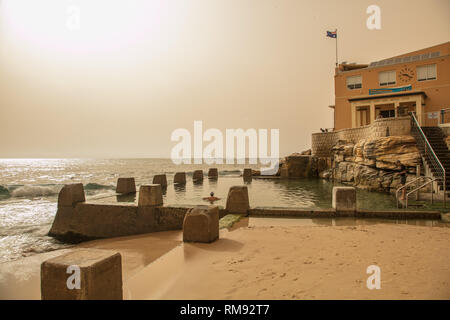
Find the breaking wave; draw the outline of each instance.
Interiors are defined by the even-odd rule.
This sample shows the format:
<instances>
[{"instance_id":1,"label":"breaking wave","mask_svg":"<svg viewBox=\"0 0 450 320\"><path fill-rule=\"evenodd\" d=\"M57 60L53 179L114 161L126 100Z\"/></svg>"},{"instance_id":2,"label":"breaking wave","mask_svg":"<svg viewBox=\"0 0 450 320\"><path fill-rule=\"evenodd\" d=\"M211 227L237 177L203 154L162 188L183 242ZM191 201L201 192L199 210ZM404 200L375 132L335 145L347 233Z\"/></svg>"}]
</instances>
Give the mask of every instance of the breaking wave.
<instances>
[{"instance_id":1,"label":"breaking wave","mask_svg":"<svg viewBox=\"0 0 450 320\"><path fill-rule=\"evenodd\" d=\"M85 190L94 190L111 189L115 189L115 187L110 185L105 185L94 183L87 183L84 187Z\"/></svg>"},{"instance_id":2,"label":"breaking wave","mask_svg":"<svg viewBox=\"0 0 450 320\"><path fill-rule=\"evenodd\" d=\"M30 197L49 196L58 194L61 188L61 186L55 185L49 186L29 185L26 185L18 187L10 192L11 196L14 197Z\"/></svg>"},{"instance_id":3,"label":"breaking wave","mask_svg":"<svg viewBox=\"0 0 450 320\"><path fill-rule=\"evenodd\" d=\"M5 196L11 195L10 194L10 193L8 189L8 188L5 187L0 185L0 195Z\"/></svg>"}]
</instances>

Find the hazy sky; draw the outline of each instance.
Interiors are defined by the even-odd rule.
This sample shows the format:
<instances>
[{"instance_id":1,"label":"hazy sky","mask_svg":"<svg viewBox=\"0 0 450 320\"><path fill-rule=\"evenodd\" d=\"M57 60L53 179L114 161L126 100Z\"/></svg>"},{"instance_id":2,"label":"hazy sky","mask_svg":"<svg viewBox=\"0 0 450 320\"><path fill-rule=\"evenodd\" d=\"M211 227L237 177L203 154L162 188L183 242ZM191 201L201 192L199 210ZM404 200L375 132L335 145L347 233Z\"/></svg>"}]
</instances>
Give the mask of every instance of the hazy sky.
<instances>
[{"instance_id":1,"label":"hazy sky","mask_svg":"<svg viewBox=\"0 0 450 320\"><path fill-rule=\"evenodd\" d=\"M326 30L339 29L339 61L368 63L445 42L450 40L450 0L390 0L386 1L346 0L141 0L1 0L0 5L0 157L169 157L171 148L177 143L170 141L171 132L179 127L193 131L193 120L202 120L204 129L217 128L225 132L226 128L280 129L280 155L303 150L310 147L311 133L332 125L332 111L327 107L334 102L335 40L325 37ZM373 3L381 8L381 30L368 30L366 8ZM79 29L76 19L79 9Z\"/></svg>"}]
</instances>

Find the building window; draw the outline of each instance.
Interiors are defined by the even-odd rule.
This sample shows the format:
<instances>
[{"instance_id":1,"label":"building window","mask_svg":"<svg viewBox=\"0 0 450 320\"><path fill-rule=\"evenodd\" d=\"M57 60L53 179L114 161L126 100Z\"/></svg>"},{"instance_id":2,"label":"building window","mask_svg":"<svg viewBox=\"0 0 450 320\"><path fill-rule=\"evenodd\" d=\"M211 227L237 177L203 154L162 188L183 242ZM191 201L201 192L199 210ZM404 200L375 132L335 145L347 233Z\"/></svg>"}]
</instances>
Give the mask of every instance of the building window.
<instances>
[{"instance_id":1,"label":"building window","mask_svg":"<svg viewBox=\"0 0 450 320\"><path fill-rule=\"evenodd\" d=\"M430 65L426 65L417 67L417 80L420 81L432 80L436 80L437 76L436 68L436 64L432 64Z\"/></svg>"},{"instance_id":2,"label":"building window","mask_svg":"<svg viewBox=\"0 0 450 320\"><path fill-rule=\"evenodd\" d=\"M359 89L362 88L362 76L349 76L351 77L347 77L346 82L347 80L347 88L351 90L355 89Z\"/></svg>"},{"instance_id":3,"label":"building window","mask_svg":"<svg viewBox=\"0 0 450 320\"><path fill-rule=\"evenodd\" d=\"M395 85L396 83L396 72L394 71L385 71L379 73L379 84L380 86L384 86Z\"/></svg>"}]
</instances>

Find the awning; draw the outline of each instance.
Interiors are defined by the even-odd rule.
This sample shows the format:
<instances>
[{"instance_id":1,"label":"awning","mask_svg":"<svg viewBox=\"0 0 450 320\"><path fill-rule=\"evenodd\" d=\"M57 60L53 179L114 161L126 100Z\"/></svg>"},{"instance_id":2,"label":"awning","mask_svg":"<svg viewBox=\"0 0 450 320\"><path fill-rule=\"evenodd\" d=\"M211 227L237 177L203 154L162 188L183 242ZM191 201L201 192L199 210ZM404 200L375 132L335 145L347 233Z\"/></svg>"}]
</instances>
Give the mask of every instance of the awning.
<instances>
[{"instance_id":1,"label":"awning","mask_svg":"<svg viewBox=\"0 0 450 320\"><path fill-rule=\"evenodd\" d=\"M426 98L427 97L425 93L426 92L420 91L414 92L408 91L410 92L394 93L390 94L370 95L362 96L351 98L348 99L349 102L359 101L366 100L375 100L383 98L397 97L406 96L421 95L425 97Z\"/></svg>"}]
</instances>

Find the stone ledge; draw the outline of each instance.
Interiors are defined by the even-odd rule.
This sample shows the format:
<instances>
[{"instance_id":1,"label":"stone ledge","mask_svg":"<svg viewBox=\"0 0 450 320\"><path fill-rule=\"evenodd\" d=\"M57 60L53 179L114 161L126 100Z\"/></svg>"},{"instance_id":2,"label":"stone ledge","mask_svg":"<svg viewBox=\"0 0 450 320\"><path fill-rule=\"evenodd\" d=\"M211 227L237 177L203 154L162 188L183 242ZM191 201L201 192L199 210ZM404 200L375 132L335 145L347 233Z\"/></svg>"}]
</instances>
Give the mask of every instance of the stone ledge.
<instances>
[{"instance_id":1,"label":"stone ledge","mask_svg":"<svg viewBox=\"0 0 450 320\"><path fill-rule=\"evenodd\" d=\"M344 213L342 214L338 213L333 209L302 209L290 208L268 207L258 207L249 209L249 216L284 217L315 218L331 218L352 217L359 218L392 219L416 219L437 220L441 220L441 213L437 211L417 211L407 210L409 211L401 210L382 211L364 210L358 210L353 213Z\"/></svg>"}]
</instances>

